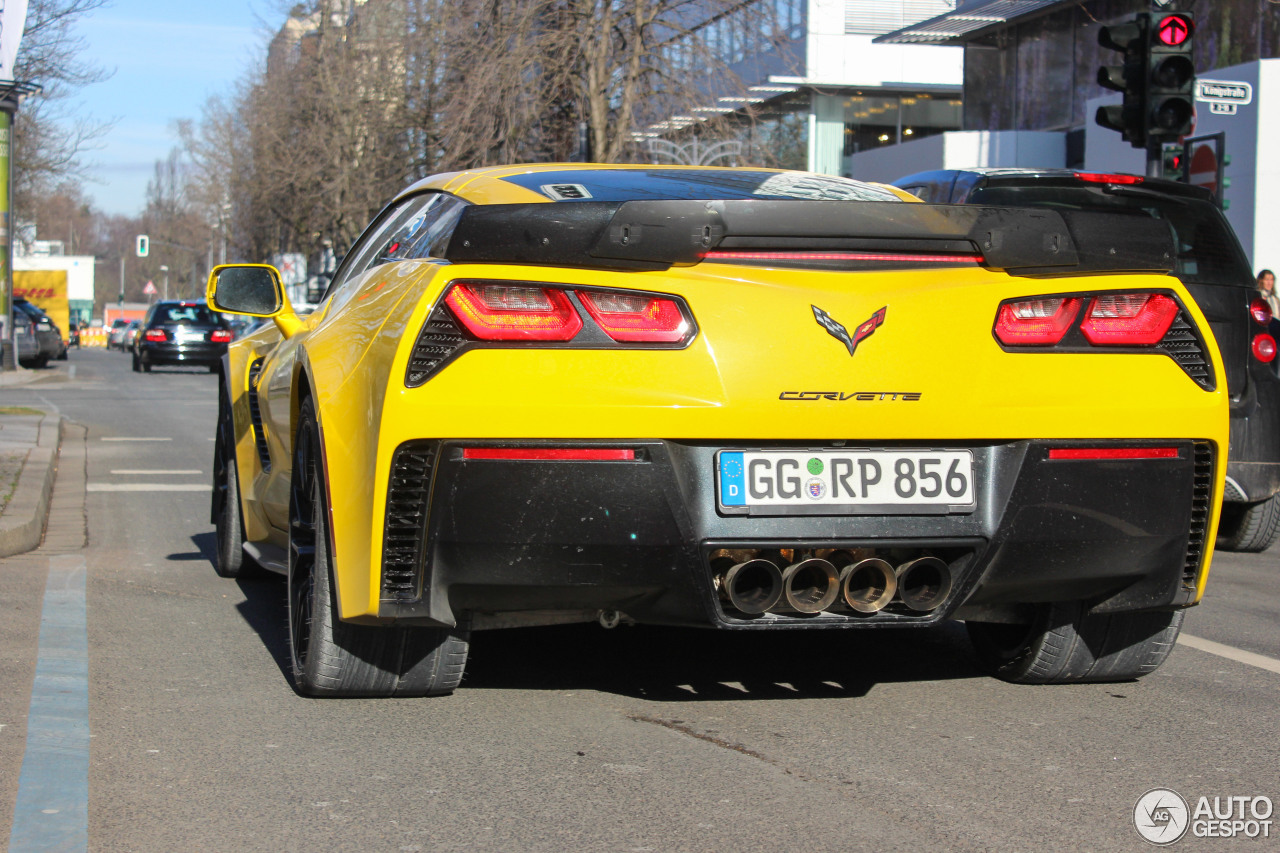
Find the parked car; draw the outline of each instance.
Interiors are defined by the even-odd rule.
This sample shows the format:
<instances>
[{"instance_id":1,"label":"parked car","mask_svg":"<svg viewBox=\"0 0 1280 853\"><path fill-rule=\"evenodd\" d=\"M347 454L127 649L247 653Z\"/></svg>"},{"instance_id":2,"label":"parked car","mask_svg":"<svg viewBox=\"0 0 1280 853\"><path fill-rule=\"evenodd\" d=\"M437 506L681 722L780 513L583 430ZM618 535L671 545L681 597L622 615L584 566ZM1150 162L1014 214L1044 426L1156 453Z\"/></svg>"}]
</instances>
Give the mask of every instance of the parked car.
<instances>
[{"instance_id":1,"label":"parked car","mask_svg":"<svg viewBox=\"0 0 1280 853\"><path fill-rule=\"evenodd\" d=\"M142 320L130 320L123 333L122 338L122 349L126 351L131 351L142 323Z\"/></svg>"},{"instance_id":2,"label":"parked car","mask_svg":"<svg viewBox=\"0 0 1280 853\"><path fill-rule=\"evenodd\" d=\"M23 366L35 366L40 356L40 345L37 334L37 324L23 311L14 311L12 315L14 323L14 338L16 346L16 357L19 364Z\"/></svg>"},{"instance_id":3,"label":"parked car","mask_svg":"<svg viewBox=\"0 0 1280 853\"><path fill-rule=\"evenodd\" d=\"M123 318L117 318L112 324L108 334L107 349L118 349L122 351L126 349L125 342L125 335L131 321Z\"/></svg>"},{"instance_id":4,"label":"parked car","mask_svg":"<svg viewBox=\"0 0 1280 853\"><path fill-rule=\"evenodd\" d=\"M1134 175L1089 173L1069 170L995 169L965 169L922 172L892 182L927 202L990 205L1024 205L1053 209L1095 210L1156 219L1167 224L1176 235L1178 256L1174 274L1183 282L1208 319L1222 353L1231 403L1231 430L1225 494L1216 547L1254 553L1270 547L1280 534L1280 378L1276 372L1276 342L1269 333L1270 310L1255 291L1255 278L1233 230L1207 190L1178 182Z\"/></svg>"},{"instance_id":5,"label":"parked car","mask_svg":"<svg viewBox=\"0 0 1280 853\"><path fill-rule=\"evenodd\" d=\"M460 684L471 630L592 620L759 631L919 628L964 619L984 665L1011 682L1123 681L1153 672L1173 647L1185 610L1202 596L1223 485L1228 403L1222 365L1206 318L1172 269L1171 233L1149 217L908 203L902 191L835 177L762 169L542 165L486 168L425 179L395 197L351 248L315 313L299 318L274 267L242 264L214 268L208 298L215 310L272 318L275 325L230 345L220 383L212 507L219 573L234 577L257 565L285 574L292 675L300 693L330 696L439 695ZM1076 249L1067 225L1094 236Z\"/></svg>"},{"instance_id":6,"label":"parked car","mask_svg":"<svg viewBox=\"0 0 1280 853\"><path fill-rule=\"evenodd\" d=\"M60 329L42 309L22 297L13 300L15 315L20 310L33 322L38 348L37 354L29 359L30 366L45 367L51 359L65 360L66 356L66 345Z\"/></svg>"},{"instance_id":7,"label":"parked car","mask_svg":"<svg viewBox=\"0 0 1280 853\"><path fill-rule=\"evenodd\" d=\"M132 368L136 372L150 372L154 365L204 366L211 372L217 372L229 342L233 339L233 333L224 317L210 309L204 301L171 301L159 301L150 307L131 345L133 356Z\"/></svg>"}]
</instances>

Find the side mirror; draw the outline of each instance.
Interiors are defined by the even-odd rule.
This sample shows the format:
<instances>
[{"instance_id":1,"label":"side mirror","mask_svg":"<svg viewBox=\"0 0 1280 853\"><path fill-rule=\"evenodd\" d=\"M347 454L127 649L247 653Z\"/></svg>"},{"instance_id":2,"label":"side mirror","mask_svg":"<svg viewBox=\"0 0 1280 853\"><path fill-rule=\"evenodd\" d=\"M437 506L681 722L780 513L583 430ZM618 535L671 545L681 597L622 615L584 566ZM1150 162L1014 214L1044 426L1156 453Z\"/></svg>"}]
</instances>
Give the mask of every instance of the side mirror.
<instances>
[{"instance_id":1,"label":"side mirror","mask_svg":"<svg viewBox=\"0 0 1280 853\"><path fill-rule=\"evenodd\" d=\"M211 272L207 289L207 302L214 311L262 317L274 317L286 307L285 295L279 272L271 265L252 264L218 265Z\"/></svg>"}]
</instances>

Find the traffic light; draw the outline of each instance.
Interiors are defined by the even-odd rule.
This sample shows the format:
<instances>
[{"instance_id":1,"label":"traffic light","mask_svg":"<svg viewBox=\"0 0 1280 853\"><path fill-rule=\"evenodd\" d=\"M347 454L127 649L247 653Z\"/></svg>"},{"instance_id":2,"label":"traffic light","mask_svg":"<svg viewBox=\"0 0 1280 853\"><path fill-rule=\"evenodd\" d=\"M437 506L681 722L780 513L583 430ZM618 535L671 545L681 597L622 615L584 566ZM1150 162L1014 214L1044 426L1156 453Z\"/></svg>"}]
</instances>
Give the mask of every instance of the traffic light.
<instances>
[{"instance_id":1,"label":"traffic light","mask_svg":"<svg viewBox=\"0 0 1280 853\"><path fill-rule=\"evenodd\" d=\"M1147 28L1150 16L1143 12L1128 22L1103 27L1099 30L1098 41L1100 46L1123 53L1123 65L1102 66L1098 70L1097 81L1101 86L1125 93L1122 105L1103 106L1098 109L1095 120L1100 126L1118 131L1122 134L1124 140L1139 148L1146 148L1146 96L1148 53Z\"/></svg>"},{"instance_id":2,"label":"traffic light","mask_svg":"<svg viewBox=\"0 0 1280 853\"><path fill-rule=\"evenodd\" d=\"M1153 142L1171 141L1191 132L1193 125L1193 98L1195 82L1195 70L1192 57L1194 20L1190 13L1148 13L1148 53L1146 65L1146 137Z\"/></svg>"},{"instance_id":3,"label":"traffic light","mask_svg":"<svg viewBox=\"0 0 1280 853\"><path fill-rule=\"evenodd\" d=\"M138 257L147 257L149 252L149 239L148 235L138 235L136 239L136 253Z\"/></svg>"},{"instance_id":4,"label":"traffic light","mask_svg":"<svg viewBox=\"0 0 1280 853\"><path fill-rule=\"evenodd\" d=\"M1166 144L1162 149L1162 176L1170 180L1187 181L1187 176L1185 168L1186 158L1183 144L1175 143L1171 145Z\"/></svg>"}]
</instances>

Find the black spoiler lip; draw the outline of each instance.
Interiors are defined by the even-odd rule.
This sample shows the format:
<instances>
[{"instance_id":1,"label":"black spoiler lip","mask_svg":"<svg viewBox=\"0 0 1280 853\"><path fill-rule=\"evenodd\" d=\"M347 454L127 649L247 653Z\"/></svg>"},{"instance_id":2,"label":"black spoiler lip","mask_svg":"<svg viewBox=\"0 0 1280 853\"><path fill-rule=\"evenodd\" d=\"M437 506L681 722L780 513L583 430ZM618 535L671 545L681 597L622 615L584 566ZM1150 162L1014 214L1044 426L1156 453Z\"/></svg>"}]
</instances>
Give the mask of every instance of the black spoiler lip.
<instances>
[{"instance_id":1,"label":"black spoiler lip","mask_svg":"<svg viewBox=\"0 0 1280 853\"><path fill-rule=\"evenodd\" d=\"M659 270L699 263L706 252L717 249L752 249L970 252L981 256L983 266L1021 276L1057 276L1122 272L1169 273L1175 268L1175 244L1168 224L1147 217L1090 211L913 203L788 200L661 201L637 200L622 202L569 202L470 206L465 209L444 254L451 263L510 263L629 270Z\"/></svg>"}]
</instances>

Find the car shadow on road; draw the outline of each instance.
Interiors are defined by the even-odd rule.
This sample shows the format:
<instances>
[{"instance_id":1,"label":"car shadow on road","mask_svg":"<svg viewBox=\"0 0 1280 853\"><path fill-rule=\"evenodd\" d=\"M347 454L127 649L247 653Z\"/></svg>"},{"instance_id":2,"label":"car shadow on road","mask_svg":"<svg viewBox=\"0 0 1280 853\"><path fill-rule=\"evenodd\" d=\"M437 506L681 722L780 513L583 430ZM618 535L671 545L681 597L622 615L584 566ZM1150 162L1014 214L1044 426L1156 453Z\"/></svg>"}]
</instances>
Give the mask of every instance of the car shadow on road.
<instances>
[{"instance_id":1,"label":"car shadow on road","mask_svg":"<svg viewBox=\"0 0 1280 853\"><path fill-rule=\"evenodd\" d=\"M803 699L862 696L881 683L932 681L985 677L975 666L963 627L957 622L924 629L732 633L709 630L628 625L610 631L593 624L474 632L462 690L593 690L655 701L676 702ZM245 600L236 605L241 616L258 635L285 678L292 681L284 578L264 572L236 580ZM192 538L212 568L216 542L211 532Z\"/></svg>"},{"instance_id":2,"label":"car shadow on road","mask_svg":"<svg viewBox=\"0 0 1280 853\"><path fill-rule=\"evenodd\" d=\"M964 630L957 622L926 630L777 632L751 634L640 626L605 631L594 624L478 633L472 636L471 656L462 689L597 690L638 698L669 702L796 699L863 696L879 683L983 677L972 662Z\"/></svg>"}]
</instances>

